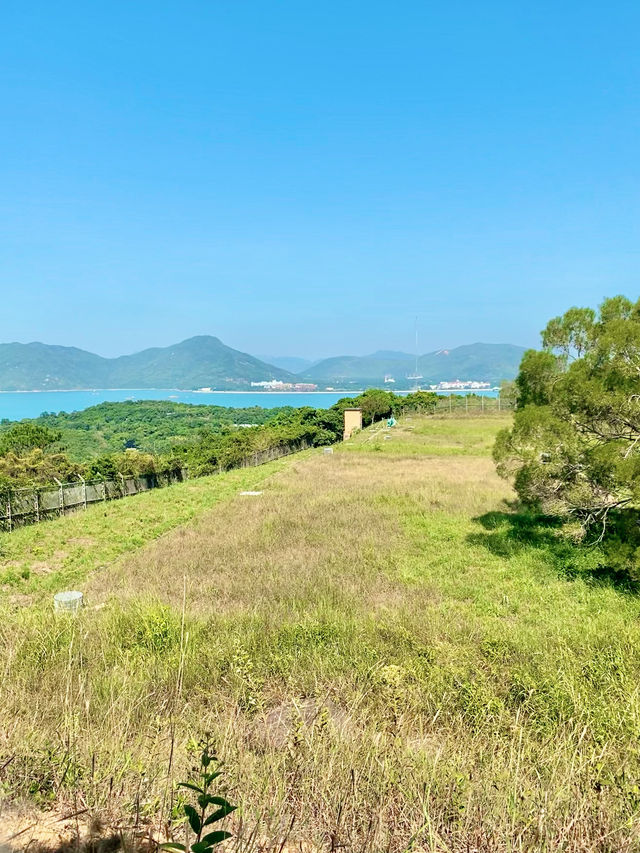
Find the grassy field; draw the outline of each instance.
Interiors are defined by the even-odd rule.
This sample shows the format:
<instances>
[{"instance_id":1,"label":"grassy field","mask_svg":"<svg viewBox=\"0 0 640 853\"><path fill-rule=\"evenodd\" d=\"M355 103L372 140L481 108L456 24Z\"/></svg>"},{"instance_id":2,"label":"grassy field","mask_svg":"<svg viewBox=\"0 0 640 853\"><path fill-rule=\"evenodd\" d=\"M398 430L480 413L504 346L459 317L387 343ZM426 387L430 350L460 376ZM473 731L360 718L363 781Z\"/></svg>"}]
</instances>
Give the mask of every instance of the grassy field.
<instances>
[{"instance_id":1,"label":"grassy field","mask_svg":"<svg viewBox=\"0 0 640 853\"><path fill-rule=\"evenodd\" d=\"M489 451L501 418L411 418L390 431L368 429L332 454L311 451L268 466L158 491L69 518L1 538L2 549L0 779L5 794L26 796L40 805L63 803L122 821L164 823L177 813L174 782L190 772L194 740L211 731L223 759L230 798L242 805L232 827L237 850L514 851L630 851L640 849L640 681L640 601L633 591L597 570L590 555L572 548L514 506L512 490L495 475ZM72 582L84 590L88 606L76 620L53 617L49 593ZM262 496L239 497L238 490L258 486Z\"/></svg>"},{"instance_id":2,"label":"grassy field","mask_svg":"<svg viewBox=\"0 0 640 853\"><path fill-rule=\"evenodd\" d=\"M204 477L173 485L170 489L150 491L139 501L137 496L91 506L88 510L44 523L20 528L12 533L0 532L0 596L16 603L23 603L42 593L59 591L84 582L93 571L104 569L120 557L131 554L151 541L194 519L218 503L235 495L241 490L259 490L272 475L283 469L283 464L277 461L255 468L234 470L219 476Z\"/></svg>"}]
</instances>

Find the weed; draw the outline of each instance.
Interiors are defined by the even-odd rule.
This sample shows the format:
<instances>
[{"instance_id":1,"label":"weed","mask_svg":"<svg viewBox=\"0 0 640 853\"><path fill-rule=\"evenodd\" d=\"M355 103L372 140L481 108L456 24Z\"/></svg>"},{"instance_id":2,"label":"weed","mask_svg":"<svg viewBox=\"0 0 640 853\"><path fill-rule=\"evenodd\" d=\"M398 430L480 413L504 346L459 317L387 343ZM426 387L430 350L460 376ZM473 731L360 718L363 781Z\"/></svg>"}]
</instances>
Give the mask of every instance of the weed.
<instances>
[{"instance_id":1,"label":"weed","mask_svg":"<svg viewBox=\"0 0 640 853\"><path fill-rule=\"evenodd\" d=\"M231 833L224 830L207 831L207 828L212 826L236 810L223 796L211 794L211 785L221 774L220 770L210 770L211 765L217 765L218 760L208 738L201 742L200 773L195 782L179 782L179 787L193 791L197 794L197 808L187 802L182 807L189 825L195 836L195 841L188 847L182 843L170 842L161 845L161 849L184 852L188 849L193 853L209 853L216 846L231 837Z\"/></svg>"}]
</instances>

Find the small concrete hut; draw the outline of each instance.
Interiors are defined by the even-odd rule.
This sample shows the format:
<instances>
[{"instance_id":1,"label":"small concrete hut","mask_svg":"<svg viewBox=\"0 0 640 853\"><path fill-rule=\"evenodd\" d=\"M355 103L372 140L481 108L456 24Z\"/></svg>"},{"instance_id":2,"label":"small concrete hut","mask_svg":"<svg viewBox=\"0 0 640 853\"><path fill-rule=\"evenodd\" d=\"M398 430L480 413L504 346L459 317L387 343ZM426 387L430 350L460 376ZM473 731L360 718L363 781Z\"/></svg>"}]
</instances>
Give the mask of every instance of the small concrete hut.
<instances>
[{"instance_id":1,"label":"small concrete hut","mask_svg":"<svg viewBox=\"0 0 640 853\"><path fill-rule=\"evenodd\" d=\"M349 439L354 432L362 429L362 410L359 408L348 408L344 410L344 425L343 440Z\"/></svg>"}]
</instances>

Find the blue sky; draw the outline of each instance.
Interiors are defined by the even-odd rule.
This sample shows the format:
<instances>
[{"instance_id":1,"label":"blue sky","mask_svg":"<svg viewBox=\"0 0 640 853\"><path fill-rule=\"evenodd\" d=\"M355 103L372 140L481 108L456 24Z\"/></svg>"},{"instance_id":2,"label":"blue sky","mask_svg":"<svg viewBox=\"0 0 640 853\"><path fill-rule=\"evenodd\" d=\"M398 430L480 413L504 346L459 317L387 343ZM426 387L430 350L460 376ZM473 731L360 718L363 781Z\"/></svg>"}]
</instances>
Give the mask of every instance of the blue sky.
<instances>
[{"instance_id":1,"label":"blue sky","mask_svg":"<svg viewBox=\"0 0 640 853\"><path fill-rule=\"evenodd\" d=\"M640 200L640 4L613 2L332 2L209 0L205 2L5 2L0 17L0 339L71 344L109 356L172 343L195 334L215 334L228 344L250 352L310 356L413 348L414 317L418 316L422 351L479 341L535 344L547 319L574 304L598 304L606 295L638 296Z\"/></svg>"}]
</instances>

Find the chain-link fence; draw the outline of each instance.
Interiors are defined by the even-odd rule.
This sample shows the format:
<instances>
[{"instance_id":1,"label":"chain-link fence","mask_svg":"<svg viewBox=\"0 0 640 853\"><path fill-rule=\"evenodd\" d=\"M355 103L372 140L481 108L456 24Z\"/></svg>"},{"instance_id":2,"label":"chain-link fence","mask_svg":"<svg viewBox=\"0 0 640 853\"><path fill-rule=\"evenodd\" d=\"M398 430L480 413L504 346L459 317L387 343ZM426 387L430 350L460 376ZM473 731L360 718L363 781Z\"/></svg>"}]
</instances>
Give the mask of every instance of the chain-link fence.
<instances>
[{"instance_id":1,"label":"chain-link fence","mask_svg":"<svg viewBox=\"0 0 640 853\"><path fill-rule=\"evenodd\" d=\"M445 396L438 396L435 410L435 414L488 414L513 411L515 402L510 398L493 397L486 395L473 395L452 394Z\"/></svg>"},{"instance_id":2,"label":"chain-link fence","mask_svg":"<svg viewBox=\"0 0 640 853\"><path fill-rule=\"evenodd\" d=\"M37 489L29 488L13 489L4 499L0 505L0 529L9 530L73 512L86 507L90 504L121 498L152 489L167 486L187 478L187 469L180 469L175 471L134 476L121 475L115 479L101 479L85 480L81 478L73 482L62 483Z\"/></svg>"},{"instance_id":3,"label":"chain-link fence","mask_svg":"<svg viewBox=\"0 0 640 853\"><path fill-rule=\"evenodd\" d=\"M16 488L0 499L0 530L10 531L16 528L75 512L97 502L104 502L130 496L153 489L165 487L188 479L188 470L184 468L168 472L131 476L120 475L114 479L99 479L85 480L81 478L73 482L59 483L55 486L48 486L37 489L29 488ZM303 441L285 445L277 445L256 451L237 461L232 467L254 467L308 448L310 443Z\"/></svg>"}]
</instances>

